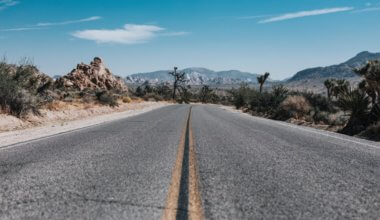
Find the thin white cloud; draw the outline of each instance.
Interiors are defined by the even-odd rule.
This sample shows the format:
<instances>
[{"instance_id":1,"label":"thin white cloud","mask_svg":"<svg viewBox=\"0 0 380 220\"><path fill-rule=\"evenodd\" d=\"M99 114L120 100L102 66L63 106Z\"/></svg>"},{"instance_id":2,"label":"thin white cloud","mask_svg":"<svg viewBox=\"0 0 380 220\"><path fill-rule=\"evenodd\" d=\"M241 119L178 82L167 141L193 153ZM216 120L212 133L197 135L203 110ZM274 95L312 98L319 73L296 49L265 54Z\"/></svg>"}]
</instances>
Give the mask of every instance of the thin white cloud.
<instances>
[{"instance_id":1,"label":"thin white cloud","mask_svg":"<svg viewBox=\"0 0 380 220\"><path fill-rule=\"evenodd\" d=\"M310 16L314 16L326 14L335 13L339 12L350 11L354 9L353 7L342 7L338 8L332 8L322 9L307 11L302 11L293 13L289 13L278 16L272 17L267 19L261 20L257 23L268 23L275 22L292 19L300 18Z\"/></svg>"},{"instance_id":2,"label":"thin white cloud","mask_svg":"<svg viewBox=\"0 0 380 220\"><path fill-rule=\"evenodd\" d=\"M380 11L380 7L369 7L371 8L366 8L353 11L351 12L354 13L362 13L367 12Z\"/></svg>"},{"instance_id":3,"label":"thin white cloud","mask_svg":"<svg viewBox=\"0 0 380 220\"><path fill-rule=\"evenodd\" d=\"M4 29L0 29L0 32L14 32L23 31L38 30L42 29L44 28L34 27L23 27L21 28L16 28Z\"/></svg>"},{"instance_id":4,"label":"thin white cloud","mask_svg":"<svg viewBox=\"0 0 380 220\"><path fill-rule=\"evenodd\" d=\"M111 30L107 29L89 30L77 31L71 34L73 36L82 39L94 41L98 43L107 43L130 44L134 44L145 43L154 38L158 36L177 36L186 34L186 32L182 32L162 33L165 29L161 27L153 25L126 24L122 29L115 29Z\"/></svg>"},{"instance_id":5,"label":"thin white cloud","mask_svg":"<svg viewBox=\"0 0 380 220\"><path fill-rule=\"evenodd\" d=\"M56 26L72 24L79 23L94 21L101 19L103 18L99 16L93 16L91 17L85 18L77 20L73 20L58 22L50 22L40 23L33 25L25 27L20 27L5 29L0 29L0 32L4 32L21 31L28 31L45 29L52 26ZM2 0L0 0L1 3Z\"/></svg>"},{"instance_id":6,"label":"thin white cloud","mask_svg":"<svg viewBox=\"0 0 380 220\"><path fill-rule=\"evenodd\" d=\"M272 16L274 15L255 15L251 16L246 16L238 17L235 19L242 20L248 20L252 19L263 18Z\"/></svg>"},{"instance_id":7,"label":"thin white cloud","mask_svg":"<svg viewBox=\"0 0 380 220\"><path fill-rule=\"evenodd\" d=\"M5 9L16 5L20 3L19 2L14 0L0 0L0 12L1 10L5 10Z\"/></svg>"},{"instance_id":8,"label":"thin white cloud","mask_svg":"<svg viewBox=\"0 0 380 220\"><path fill-rule=\"evenodd\" d=\"M37 26L55 26L71 24L87 22L94 21L102 19L102 17L98 16L92 16L87 18L76 20L71 20L59 22L49 22L39 23L35 25Z\"/></svg>"}]
</instances>

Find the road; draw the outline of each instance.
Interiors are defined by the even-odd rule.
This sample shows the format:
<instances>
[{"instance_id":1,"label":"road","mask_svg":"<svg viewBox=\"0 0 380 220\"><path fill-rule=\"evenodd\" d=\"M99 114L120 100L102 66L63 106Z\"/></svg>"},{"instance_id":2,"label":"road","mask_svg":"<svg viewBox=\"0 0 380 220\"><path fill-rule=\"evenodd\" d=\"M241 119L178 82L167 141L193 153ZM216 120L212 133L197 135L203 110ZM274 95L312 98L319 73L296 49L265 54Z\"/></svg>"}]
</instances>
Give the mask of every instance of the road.
<instances>
[{"instance_id":1,"label":"road","mask_svg":"<svg viewBox=\"0 0 380 220\"><path fill-rule=\"evenodd\" d=\"M339 218L380 219L380 144L332 133L249 116L224 110L215 106L197 105L174 105L155 110L141 115L42 139L0 148L0 219L208 219L335 219Z\"/></svg>"}]
</instances>

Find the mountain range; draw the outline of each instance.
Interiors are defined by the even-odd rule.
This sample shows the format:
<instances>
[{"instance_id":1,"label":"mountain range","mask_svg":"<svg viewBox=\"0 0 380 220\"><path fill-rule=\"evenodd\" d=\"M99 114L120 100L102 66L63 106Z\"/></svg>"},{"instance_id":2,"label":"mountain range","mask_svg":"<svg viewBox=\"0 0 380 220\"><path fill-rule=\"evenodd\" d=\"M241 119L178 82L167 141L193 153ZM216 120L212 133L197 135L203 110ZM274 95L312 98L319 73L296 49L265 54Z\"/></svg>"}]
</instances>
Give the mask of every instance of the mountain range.
<instances>
[{"instance_id":1,"label":"mountain range","mask_svg":"<svg viewBox=\"0 0 380 220\"><path fill-rule=\"evenodd\" d=\"M280 82L291 86L308 88L309 87L319 87L324 80L328 78L343 78L353 82L355 82L359 80L358 76L354 73L354 69L363 65L370 60L380 59L380 53L373 53L365 51L358 54L352 58L340 64L323 67L316 67L303 70L298 72L289 78ZM180 70L186 73L186 77L188 85L231 85L243 83L243 82L255 84L257 83L256 79L258 74L243 72L237 70L219 71L215 71L204 68L195 67L191 68ZM135 84L141 84L147 81L152 84L156 84L166 82L172 82L172 77L167 73L171 70L162 70L153 72L133 74L125 78L126 83ZM272 80L268 80L271 82L276 82Z\"/></svg>"},{"instance_id":2,"label":"mountain range","mask_svg":"<svg viewBox=\"0 0 380 220\"><path fill-rule=\"evenodd\" d=\"M215 71L204 68L196 67L191 67L193 68L188 68L178 71L186 73L187 84L192 85L218 85L235 84L239 84L243 82L250 83L256 83L257 74L250 73L246 72L242 72L237 70L219 71ZM126 83L139 84L143 83L147 81L152 84L167 82L170 82L174 79L167 73L173 70L163 70L159 71L144 73L139 73L130 75L125 78Z\"/></svg>"}]
</instances>

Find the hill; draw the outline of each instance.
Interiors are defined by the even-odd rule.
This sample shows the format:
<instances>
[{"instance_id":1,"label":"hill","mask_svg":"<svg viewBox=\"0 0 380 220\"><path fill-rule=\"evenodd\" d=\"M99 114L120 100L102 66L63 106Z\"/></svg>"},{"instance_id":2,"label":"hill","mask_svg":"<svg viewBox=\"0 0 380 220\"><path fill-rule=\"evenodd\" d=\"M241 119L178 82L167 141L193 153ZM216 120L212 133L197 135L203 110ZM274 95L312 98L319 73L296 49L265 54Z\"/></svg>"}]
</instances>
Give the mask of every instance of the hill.
<instances>
[{"instance_id":1,"label":"hill","mask_svg":"<svg viewBox=\"0 0 380 220\"><path fill-rule=\"evenodd\" d=\"M294 76L287 80L287 82L293 82L303 80L319 80L329 78L353 78L357 77L353 70L363 65L370 60L380 59L380 53L372 53L365 51L358 54L354 57L341 64L324 67L318 67L306 69L296 73Z\"/></svg>"}]
</instances>

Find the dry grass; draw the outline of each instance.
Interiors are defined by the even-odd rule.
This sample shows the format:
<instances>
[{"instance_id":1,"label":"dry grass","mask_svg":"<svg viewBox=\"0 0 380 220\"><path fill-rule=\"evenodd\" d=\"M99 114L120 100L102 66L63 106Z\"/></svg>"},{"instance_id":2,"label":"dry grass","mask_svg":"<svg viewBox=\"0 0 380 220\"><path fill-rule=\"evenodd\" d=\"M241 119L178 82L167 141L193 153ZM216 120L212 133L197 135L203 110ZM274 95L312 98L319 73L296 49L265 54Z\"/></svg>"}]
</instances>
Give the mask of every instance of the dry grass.
<instances>
[{"instance_id":1,"label":"dry grass","mask_svg":"<svg viewBox=\"0 0 380 220\"><path fill-rule=\"evenodd\" d=\"M68 110L77 109L88 109L93 108L97 106L95 103L95 102L90 103L88 102L83 102L79 100L76 100L68 102L55 100L55 101L49 103L45 105L45 109L52 111Z\"/></svg>"},{"instance_id":2,"label":"dry grass","mask_svg":"<svg viewBox=\"0 0 380 220\"><path fill-rule=\"evenodd\" d=\"M59 101L53 100L55 101L50 102L47 104L46 104L45 108L51 111L56 111L61 110L65 108L67 104L67 102Z\"/></svg>"},{"instance_id":3,"label":"dry grass","mask_svg":"<svg viewBox=\"0 0 380 220\"><path fill-rule=\"evenodd\" d=\"M281 103L280 108L291 113L295 119L300 119L306 116L311 110L312 109L310 104L305 97L295 95L297 96L289 96Z\"/></svg>"},{"instance_id":4,"label":"dry grass","mask_svg":"<svg viewBox=\"0 0 380 220\"><path fill-rule=\"evenodd\" d=\"M132 100L132 102L136 103L140 103L145 101L141 98L139 97L134 97L130 100Z\"/></svg>"},{"instance_id":5,"label":"dry grass","mask_svg":"<svg viewBox=\"0 0 380 220\"><path fill-rule=\"evenodd\" d=\"M131 103L132 101L132 99L130 97L126 96L122 97L123 104L124 103Z\"/></svg>"}]
</instances>

